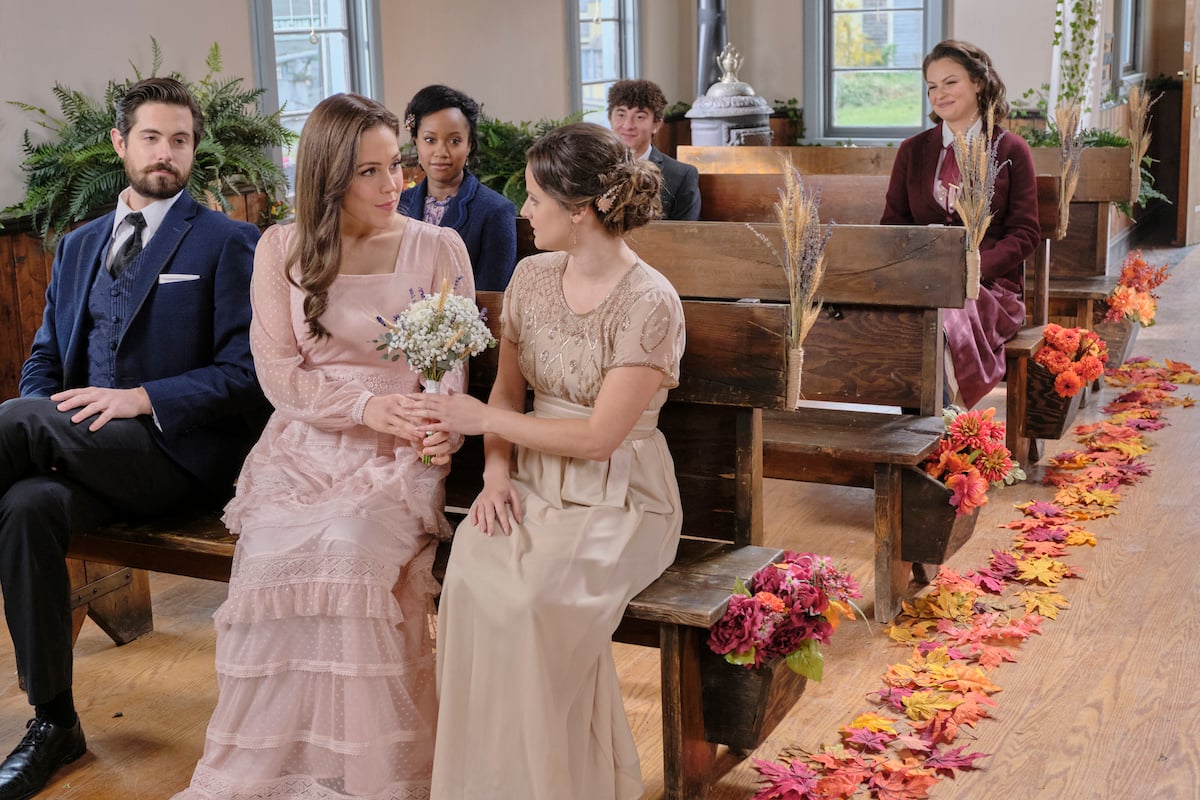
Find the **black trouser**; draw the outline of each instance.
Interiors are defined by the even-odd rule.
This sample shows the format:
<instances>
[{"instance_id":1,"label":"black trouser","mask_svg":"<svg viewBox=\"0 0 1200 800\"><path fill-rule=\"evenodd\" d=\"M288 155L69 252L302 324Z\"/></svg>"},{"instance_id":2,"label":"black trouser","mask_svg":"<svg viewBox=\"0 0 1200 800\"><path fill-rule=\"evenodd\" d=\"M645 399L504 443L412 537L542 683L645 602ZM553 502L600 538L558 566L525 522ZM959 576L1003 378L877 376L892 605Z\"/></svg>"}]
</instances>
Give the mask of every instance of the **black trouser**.
<instances>
[{"instance_id":1,"label":"black trouser","mask_svg":"<svg viewBox=\"0 0 1200 800\"><path fill-rule=\"evenodd\" d=\"M0 574L5 614L30 704L45 703L72 686L72 632L69 579L64 558L70 536L102 524L118 516L145 517L208 499L199 481L173 462L156 442L150 418L113 419L97 432L88 431L89 420L76 424L69 419L76 411L61 413L52 401L42 398L16 398L0 405Z\"/></svg>"}]
</instances>

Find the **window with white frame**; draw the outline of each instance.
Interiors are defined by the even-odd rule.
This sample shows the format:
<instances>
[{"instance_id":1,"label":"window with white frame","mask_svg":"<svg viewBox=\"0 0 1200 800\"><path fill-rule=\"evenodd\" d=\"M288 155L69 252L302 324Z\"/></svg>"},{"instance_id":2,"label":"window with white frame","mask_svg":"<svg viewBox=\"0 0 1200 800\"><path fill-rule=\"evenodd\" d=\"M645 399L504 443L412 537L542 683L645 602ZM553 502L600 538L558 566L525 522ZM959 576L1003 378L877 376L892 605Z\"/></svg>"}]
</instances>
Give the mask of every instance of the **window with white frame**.
<instances>
[{"instance_id":1,"label":"window with white frame","mask_svg":"<svg viewBox=\"0 0 1200 800\"><path fill-rule=\"evenodd\" d=\"M617 80L636 76L638 72L638 29L639 3L635 0L567 0L570 41L577 58L573 58L572 106L585 114L585 118L604 121L609 87Z\"/></svg>"},{"instance_id":2,"label":"window with white frame","mask_svg":"<svg viewBox=\"0 0 1200 800\"><path fill-rule=\"evenodd\" d=\"M1114 11L1114 28L1112 84L1111 89L1113 96L1120 97L1126 84L1139 81L1145 75L1142 60L1143 29L1142 16L1143 0L1115 0Z\"/></svg>"},{"instance_id":3,"label":"window with white frame","mask_svg":"<svg viewBox=\"0 0 1200 800\"><path fill-rule=\"evenodd\" d=\"M928 110L922 72L923 56L944 37L944 0L811 0L805 4L804 32L805 46L805 119L810 138L825 140L871 139L902 139L924 128Z\"/></svg>"},{"instance_id":4,"label":"window with white frame","mask_svg":"<svg viewBox=\"0 0 1200 800\"><path fill-rule=\"evenodd\" d=\"M378 0L254 0L252 20L257 59L257 84L265 89L264 106L268 111L283 107L282 122L289 129L299 133L312 109L324 98L339 92L352 91L368 96L378 96L382 92L378 37ZM278 155L291 186L294 178L294 145Z\"/></svg>"}]
</instances>

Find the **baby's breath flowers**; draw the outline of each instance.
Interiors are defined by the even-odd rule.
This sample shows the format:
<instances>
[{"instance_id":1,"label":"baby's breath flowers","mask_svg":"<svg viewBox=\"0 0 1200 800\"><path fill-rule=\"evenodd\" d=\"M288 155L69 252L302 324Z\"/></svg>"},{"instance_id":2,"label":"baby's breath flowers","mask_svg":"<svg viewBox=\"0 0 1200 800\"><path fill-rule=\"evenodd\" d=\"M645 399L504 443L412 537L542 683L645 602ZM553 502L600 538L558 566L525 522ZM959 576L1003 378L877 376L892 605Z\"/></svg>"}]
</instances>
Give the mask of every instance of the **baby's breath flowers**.
<instances>
[{"instance_id":1,"label":"baby's breath flowers","mask_svg":"<svg viewBox=\"0 0 1200 800\"><path fill-rule=\"evenodd\" d=\"M453 293L444 280L440 291L437 295L426 294L423 289L409 291L414 300L408 307L388 320L381 316L375 318L384 328L383 335L373 340L385 360L397 361L403 354L412 369L421 374L425 381L425 391L436 393L444 375L469 358L497 344L487 325L486 309L480 310L471 299ZM423 463L430 463L429 456L424 456Z\"/></svg>"}]
</instances>

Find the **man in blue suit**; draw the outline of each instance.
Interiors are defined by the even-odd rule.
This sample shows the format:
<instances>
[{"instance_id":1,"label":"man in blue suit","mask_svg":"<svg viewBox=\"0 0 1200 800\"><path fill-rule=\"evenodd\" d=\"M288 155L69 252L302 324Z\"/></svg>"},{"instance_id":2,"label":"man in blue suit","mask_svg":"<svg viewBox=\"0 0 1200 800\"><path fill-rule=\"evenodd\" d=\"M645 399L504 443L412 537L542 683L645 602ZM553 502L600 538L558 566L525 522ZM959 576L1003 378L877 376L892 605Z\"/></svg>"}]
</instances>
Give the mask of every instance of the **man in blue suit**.
<instances>
[{"instance_id":1,"label":"man in blue suit","mask_svg":"<svg viewBox=\"0 0 1200 800\"><path fill-rule=\"evenodd\" d=\"M265 421L266 403L256 380L247 337L250 323L249 284L258 229L197 204L185 189L204 126L200 109L183 85L170 78L149 78L136 84L117 101L116 125L110 136L130 180L114 211L63 237L57 250L42 323L21 374L20 397L0 404L0 573L6 617L34 715L20 744L0 766L0 800L19 800L37 794L57 768L82 756L87 747L72 697L72 628L65 554L70 536L117 518L138 518L226 499L242 461Z\"/></svg>"},{"instance_id":2,"label":"man in blue suit","mask_svg":"<svg viewBox=\"0 0 1200 800\"><path fill-rule=\"evenodd\" d=\"M701 208L698 170L663 153L653 146L652 137L663 124L666 98L660 87L652 81L641 79L624 79L615 82L609 89L607 97L607 109L611 128L630 148L635 158L649 160L659 168L662 178L660 193L664 218L670 220L699 220Z\"/></svg>"}]
</instances>

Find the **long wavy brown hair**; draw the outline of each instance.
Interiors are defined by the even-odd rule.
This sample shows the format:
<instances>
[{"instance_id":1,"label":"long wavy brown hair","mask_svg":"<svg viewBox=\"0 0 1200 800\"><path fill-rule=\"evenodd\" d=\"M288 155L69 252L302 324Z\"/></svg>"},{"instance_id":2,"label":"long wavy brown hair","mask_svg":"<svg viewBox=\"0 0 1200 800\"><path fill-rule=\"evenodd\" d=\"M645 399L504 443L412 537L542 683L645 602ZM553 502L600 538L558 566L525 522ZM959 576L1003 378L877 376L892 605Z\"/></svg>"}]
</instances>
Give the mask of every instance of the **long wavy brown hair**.
<instances>
[{"instance_id":1,"label":"long wavy brown hair","mask_svg":"<svg viewBox=\"0 0 1200 800\"><path fill-rule=\"evenodd\" d=\"M330 335L319 321L328 304L328 290L339 272L341 259L340 219L343 199L354 178L361 135L378 126L385 126L399 137L399 119L383 105L367 97L350 93L339 93L324 99L315 107L304 125L298 146L295 185L295 232L288 258L289 265L296 265L298 270L289 269L288 279L305 293L303 307L309 335L317 340Z\"/></svg>"}]
</instances>

